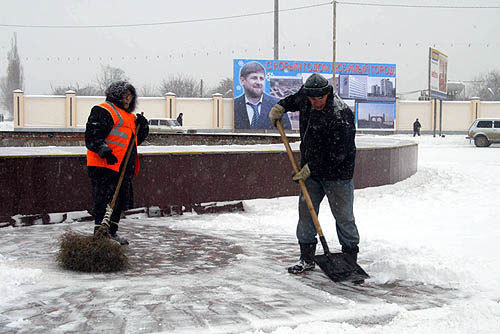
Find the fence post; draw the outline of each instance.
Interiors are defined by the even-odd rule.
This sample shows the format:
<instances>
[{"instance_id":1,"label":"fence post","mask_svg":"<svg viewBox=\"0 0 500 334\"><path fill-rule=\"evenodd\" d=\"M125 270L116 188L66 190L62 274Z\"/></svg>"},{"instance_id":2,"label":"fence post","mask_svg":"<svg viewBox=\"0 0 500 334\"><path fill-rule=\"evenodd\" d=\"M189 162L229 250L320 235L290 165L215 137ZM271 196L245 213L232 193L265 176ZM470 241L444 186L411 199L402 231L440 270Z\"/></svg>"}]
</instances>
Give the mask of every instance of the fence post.
<instances>
[{"instance_id":1,"label":"fence post","mask_svg":"<svg viewBox=\"0 0 500 334\"><path fill-rule=\"evenodd\" d=\"M219 93L216 93L212 95L213 104L213 108L212 127L215 128L223 128L224 121L223 108L223 95Z\"/></svg>"},{"instance_id":2,"label":"fence post","mask_svg":"<svg viewBox=\"0 0 500 334\"><path fill-rule=\"evenodd\" d=\"M471 97L471 123L478 118L480 118L480 98L478 97Z\"/></svg>"},{"instance_id":3,"label":"fence post","mask_svg":"<svg viewBox=\"0 0 500 334\"><path fill-rule=\"evenodd\" d=\"M77 121L76 117L77 113L76 106L76 92L72 90L69 90L65 92L66 101L65 102L65 127L68 128L75 128L77 124Z\"/></svg>"},{"instance_id":4,"label":"fence post","mask_svg":"<svg viewBox=\"0 0 500 334\"><path fill-rule=\"evenodd\" d=\"M395 102L395 118L394 129L394 133L398 133L398 131L400 128L400 116L399 118L400 112L400 106L399 97L396 97Z\"/></svg>"},{"instance_id":5,"label":"fence post","mask_svg":"<svg viewBox=\"0 0 500 334\"><path fill-rule=\"evenodd\" d=\"M14 128L23 127L24 127L24 92L20 89L18 89L13 91L13 110Z\"/></svg>"},{"instance_id":6,"label":"fence post","mask_svg":"<svg viewBox=\"0 0 500 334\"><path fill-rule=\"evenodd\" d=\"M165 100L166 106L165 110L166 116L164 117L171 118L175 118L177 117L176 110L176 94L172 92L167 92L165 95Z\"/></svg>"}]
</instances>

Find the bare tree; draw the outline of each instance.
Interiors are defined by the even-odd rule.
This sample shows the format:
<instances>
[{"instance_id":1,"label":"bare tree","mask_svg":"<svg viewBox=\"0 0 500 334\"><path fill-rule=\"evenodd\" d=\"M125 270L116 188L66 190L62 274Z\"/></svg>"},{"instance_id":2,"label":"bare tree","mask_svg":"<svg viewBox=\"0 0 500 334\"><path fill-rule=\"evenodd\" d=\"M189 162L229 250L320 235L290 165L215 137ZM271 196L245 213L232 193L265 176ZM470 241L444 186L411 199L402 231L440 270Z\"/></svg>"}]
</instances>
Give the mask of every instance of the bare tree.
<instances>
[{"instance_id":1,"label":"bare tree","mask_svg":"<svg viewBox=\"0 0 500 334\"><path fill-rule=\"evenodd\" d=\"M469 89L469 97L477 96L482 100L491 100L500 101L500 71L496 70L492 70L486 74L481 75L476 77L472 83L471 87Z\"/></svg>"},{"instance_id":2,"label":"bare tree","mask_svg":"<svg viewBox=\"0 0 500 334\"><path fill-rule=\"evenodd\" d=\"M0 101L2 105L3 105L7 112L6 119L11 119L13 114L13 91L17 89L23 89L23 70L18 52L17 45L17 37L15 33L11 43L11 49L8 53L8 60L7 75L0 80Z\"/></svg>"},{"instance_id":3,"label":"bare tree","mask_svg":"<svg viewBox=\"0 0 500 334\"><path fill-rule=\"evenodd\" d=\"M156 86L152 84L146 84L140 88L139 95L142 96L147 97L151 97L160 96L160 94Z\"/></svg>"},{"instance_id":4,"label":"bare tree","mask_svg":"<svg viewBox=\"0 0 500 334\"><path fill-rule=\"evenodd\" d=\"M125 71L119 68L110 66L109 64L105 66L101 66L101 73L97 75L96 79L97 87L99 90L99 95L104 95L105 90L108 88L111 83L118 81L128 80L128 78L125 74Z\"/></svg>"},{"instance_id":5,"label":"bare tree","mask_svg":"<svg viewBox=\"0 0 500 334\"><path fill-rule=\"evenodd\" d=\"M222 79L217 86L209 91L210 96L211 95L217 93L219 93L223 95L223 97L233 97L233 93L234 83L233 79L229 77Z\"/></svg>"},{"instance_id":6,"label":"bare tree","mask_svg":"<svg viewBox=\"0 0 500 334\"><path fill-rule=\"evenodd\" d=\"M72 85L51 87L52 94L57 95L64 95L68 90L72 90L76 92L76 95L83 96L97 96L102 95L100 89L96 87L91 85L87 85L82 87L81 88L77 82L76 84Z\"/></svg>"},{"instance_id":7,"label":"bare tree","mask_svg":"<svg viewBox=\"0 0 500 334\"><path fill-rule=\"evenodd\" d=\"M175 93L177 97L200 97L200 85L198 81L192 77L182 74L178 74L165 79L162 83L160 87L161 94L165 94L171 92Z\"/></svg>"}]
</instances>

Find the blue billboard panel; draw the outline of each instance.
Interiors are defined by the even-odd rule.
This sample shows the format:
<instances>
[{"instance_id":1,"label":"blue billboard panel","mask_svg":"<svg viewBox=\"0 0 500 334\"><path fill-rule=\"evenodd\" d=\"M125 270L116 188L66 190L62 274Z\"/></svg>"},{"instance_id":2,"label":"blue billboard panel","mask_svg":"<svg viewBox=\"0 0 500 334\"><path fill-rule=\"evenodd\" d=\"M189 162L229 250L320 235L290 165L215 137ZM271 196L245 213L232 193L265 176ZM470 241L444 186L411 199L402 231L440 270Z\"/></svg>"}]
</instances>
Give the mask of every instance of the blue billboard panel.
<instances>
[{"instance_id":1,"label":"blue billboard panel","mask_svg":"<svg viewBox=\"0 0 500 334\"><path fill-rule=\"evenodd\" d=\"M396 75L396 64L356 63L341 62L336 64L335 78L333 74L331 62L272 60L235 59L233 63L234 87L234 128L264 130L273 128L268 116L270 110L279 100L297 92L312 73L318 73L324 76L335 89L338 95L352 108L355 113L358 105L363 102L363 110L374 108L374 113L380 112L380 106L367 102L376 102L393 105L395 111ZM283 125L285 129L298 130L299 112L284 114ZM357 122L358 128L388 130L390 122L385 122L383 128L374 123ZM392 117L392 129L394 129L394 113ZM384 112L380 119L388 118Z\"/></svg>"}]
</instances>

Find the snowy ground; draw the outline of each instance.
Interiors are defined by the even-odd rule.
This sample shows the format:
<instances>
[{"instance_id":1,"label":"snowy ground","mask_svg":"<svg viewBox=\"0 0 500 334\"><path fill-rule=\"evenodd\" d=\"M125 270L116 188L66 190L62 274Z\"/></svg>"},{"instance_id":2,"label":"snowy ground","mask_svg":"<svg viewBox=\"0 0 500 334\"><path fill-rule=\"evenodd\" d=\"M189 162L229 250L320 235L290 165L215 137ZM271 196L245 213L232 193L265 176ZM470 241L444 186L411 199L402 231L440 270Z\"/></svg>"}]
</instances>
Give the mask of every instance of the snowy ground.
<instances>
[{"instance_id":1,"label":"snowy ground","mask_svg":"<svg viewBox=\"0 0 500 334\"><path fill-rule=\"evenodd\" d=\"M134 267L126 273L103 275L80 274L60 270L54 262L58 236L69 227L78 231L91 231L90 223L79 223L2 229L0 248L0 332L102 332L173 332L328 333L499 333L500 329L500 210L497 197L500 189L500 145L477 149L462 135L441 137L423 136L415 139L419 144L419 171L410 178L397 184L355 191L355 213L361 237L359 262L372 277L363 285L336 284L328 280L319 269L309 275L296 277L286 273L285 267L296 260L298 251L294 234L297 217L297 197L244 201L246 212L214 215L188 215L160 218L130 217L123 221L122 230L132 240L128 250ZM333 220L325 201L318 216L331 249L338 249ZM408 135L395 135L396 139L410 139Z\"/></svg>"},{"instance_id":2,"label":"snowy ground","mask_svg":"<svg viewBox=\"0 0 500 334\"><path fill-rule=\"evenodd\" d=\"M13 121L3 121L5 122L0 122L0 131L13 131Z\"/></svg>"}]
</instances>

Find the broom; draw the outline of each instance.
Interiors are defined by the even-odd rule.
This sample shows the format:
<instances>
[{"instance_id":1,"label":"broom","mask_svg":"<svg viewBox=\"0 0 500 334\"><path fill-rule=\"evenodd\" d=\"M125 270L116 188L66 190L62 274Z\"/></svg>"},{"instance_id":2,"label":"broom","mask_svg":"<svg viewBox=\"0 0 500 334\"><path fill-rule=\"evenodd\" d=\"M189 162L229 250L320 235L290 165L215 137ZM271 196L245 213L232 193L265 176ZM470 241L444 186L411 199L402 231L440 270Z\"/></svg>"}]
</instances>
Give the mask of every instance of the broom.
<instances>
[{"instance_id":1,"label":"broom","mask_svg":"<svg viewBox=\"0 0 500 334\"><path fill-rule=\"evenodd\" d=\"M61 236L59 241L60 249L57 255L57 261L62 268L71 270L87 272L112 272L122 270L128 268L128 259L124 252L124 248L109 237L109 227L110 221L124 176L126 167L131 154L133 145L130 145L127 152L119 179L111 202L107 206L105 215L102 223L96 235L86 235L75 233L70 230L65 233ZM131 144L135 141L141 125L137 125L135 133L131 140Z\"/></svg>"}]
</instances>

